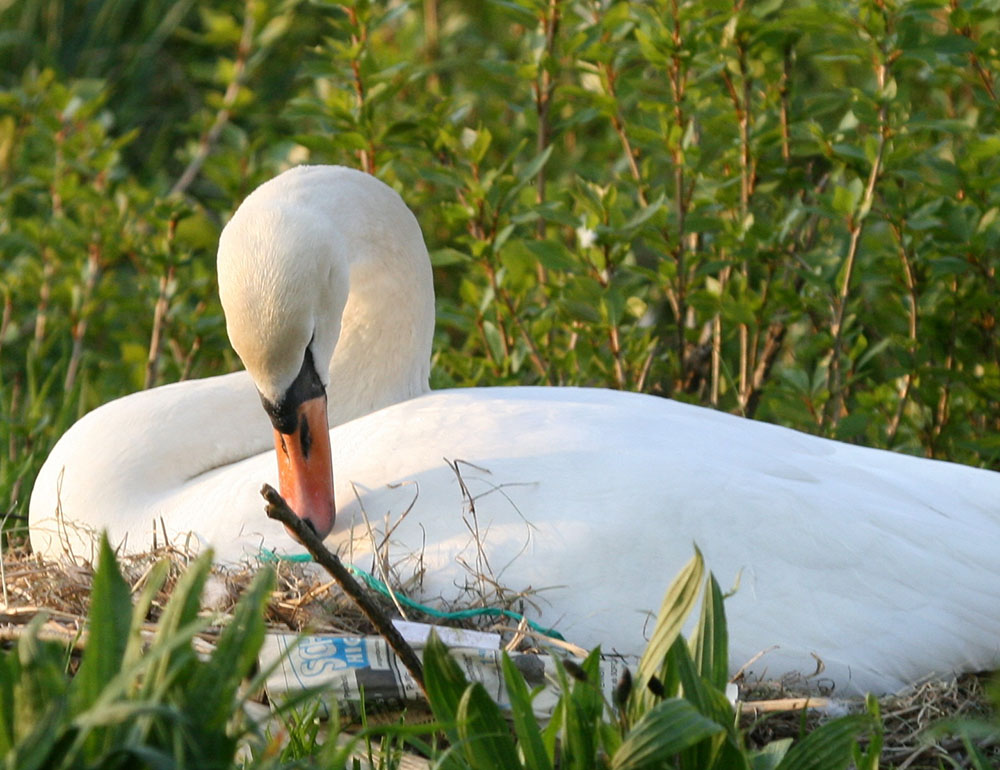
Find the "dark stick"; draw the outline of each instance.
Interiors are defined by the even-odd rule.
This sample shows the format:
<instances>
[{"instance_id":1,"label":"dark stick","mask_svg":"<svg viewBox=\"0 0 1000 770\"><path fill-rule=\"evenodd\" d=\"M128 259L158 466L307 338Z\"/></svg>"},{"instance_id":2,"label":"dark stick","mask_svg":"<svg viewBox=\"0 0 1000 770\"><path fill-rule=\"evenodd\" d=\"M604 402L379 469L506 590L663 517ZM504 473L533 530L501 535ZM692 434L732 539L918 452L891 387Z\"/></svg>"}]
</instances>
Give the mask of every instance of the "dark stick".
<instances>
[{"instance_id":1,"label":"dark stick","mask_svg":"<svg viewBox=\"0 0 1000 770\"><path fill-rule=\"evenodd\" d=\"M329 551L318 538L314 530L294 513L278 492L268 484L264 484L260 492L267 502L266 509L267 516L284 524L322 567L326 569L353 600L385 639L426 695L421 663L415 652L363 588L352 576L337 556Z\"/></svg>"}]
</instances>

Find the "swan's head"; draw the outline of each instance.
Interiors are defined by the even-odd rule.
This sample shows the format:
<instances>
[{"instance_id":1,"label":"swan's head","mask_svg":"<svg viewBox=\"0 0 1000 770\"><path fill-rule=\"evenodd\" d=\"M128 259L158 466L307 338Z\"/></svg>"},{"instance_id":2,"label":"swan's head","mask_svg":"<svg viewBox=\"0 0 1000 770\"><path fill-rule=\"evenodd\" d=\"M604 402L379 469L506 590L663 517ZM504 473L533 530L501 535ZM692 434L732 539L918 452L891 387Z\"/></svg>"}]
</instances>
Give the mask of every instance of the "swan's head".
<instances>
[{"instance_id":1,"label":"swan's head","mask_svg":"<svg viewBox=\"0 0 1000 770\"><path fill-rule=\"evenodd\" d=\"M293 510L323 538L333 529L335 513L326 395L329 375L327 366L339 338L341 318L348 297L348 267L336 258L336 233L318 208L280 194L271 181L256 190L243 203L221 233L218 256L219 289L230 341L254 382L273 425L281 494Z\"/></svg>"}]
</instances>

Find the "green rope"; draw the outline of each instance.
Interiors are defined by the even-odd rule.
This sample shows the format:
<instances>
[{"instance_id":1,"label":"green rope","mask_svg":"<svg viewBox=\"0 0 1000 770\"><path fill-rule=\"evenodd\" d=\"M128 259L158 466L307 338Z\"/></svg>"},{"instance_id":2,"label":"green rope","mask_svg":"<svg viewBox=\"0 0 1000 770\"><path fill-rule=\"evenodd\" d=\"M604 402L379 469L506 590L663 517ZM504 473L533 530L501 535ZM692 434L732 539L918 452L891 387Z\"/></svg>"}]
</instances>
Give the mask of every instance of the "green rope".
<instances>
[{"instance_id":1,"label":"green rope","mask_svg":"<svg viewBox=\"0 0 1000 770\"><path fill-rule=\"evenodd\" d=\"M444 612L416 602L400 592L390 591L384 582L365 571L351 565L345 565L347 569L359 577L372 589L410 608L439 619L457 620L483 616L495 617L500 616L511 618L519 622L524 620L530 628L537 632L561 640L565 639L557 630L543 627L520 614L510 610L489 607L448 612ZM267 549L261 548L261 560L271 563L281 561L301 563L314 561L310 554L279 555Z\"/></svg>"}]
</instances>

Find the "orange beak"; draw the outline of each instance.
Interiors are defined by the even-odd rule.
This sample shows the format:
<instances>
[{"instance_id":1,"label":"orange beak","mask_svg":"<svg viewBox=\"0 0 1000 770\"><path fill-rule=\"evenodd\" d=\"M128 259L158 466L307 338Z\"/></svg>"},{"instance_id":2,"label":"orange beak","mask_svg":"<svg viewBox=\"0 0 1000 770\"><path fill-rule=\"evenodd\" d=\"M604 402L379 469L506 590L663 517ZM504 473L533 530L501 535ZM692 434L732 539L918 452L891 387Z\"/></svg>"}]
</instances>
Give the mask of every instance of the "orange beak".
<instances>
[{"instance_id":1,"label":"orange beak","mask_svg":"<svg viewBox=\"0 0 1000 770\"><path fill-rule=\"evenodd\" d=\"M293 433L287 435L275 429L274 434L279 474L279 491L292 510L314 529L321 540L333 530L335 519L335 508L331 448L327 418L327 402L325 394L302 402L297 409L297 424Z\"/></svg>"}]
</instances>

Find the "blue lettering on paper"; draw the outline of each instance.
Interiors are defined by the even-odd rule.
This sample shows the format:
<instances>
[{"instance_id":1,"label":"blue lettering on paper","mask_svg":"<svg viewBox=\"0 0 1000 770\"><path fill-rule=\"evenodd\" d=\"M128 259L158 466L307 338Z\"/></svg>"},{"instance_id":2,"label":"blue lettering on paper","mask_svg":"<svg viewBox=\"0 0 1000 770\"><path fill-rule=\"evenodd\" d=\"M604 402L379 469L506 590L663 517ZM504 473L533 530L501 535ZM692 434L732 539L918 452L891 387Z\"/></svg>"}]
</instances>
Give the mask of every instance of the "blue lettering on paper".
<instances>
[{"instance_id":1,"label":"blue lettering on paper","mask_svg":"<svg viewBox=\"0 0 1000 770\"><path fill-rule=\"evenodd\" d=\"M364 638L350 637L333 637L315 636L304 639L298 647L297 651L302 663L301 668L302 675L308 677L318 676L327 671L335 671L352 668L364 668L370 666Z\"/></svg>"}]
</instances>

